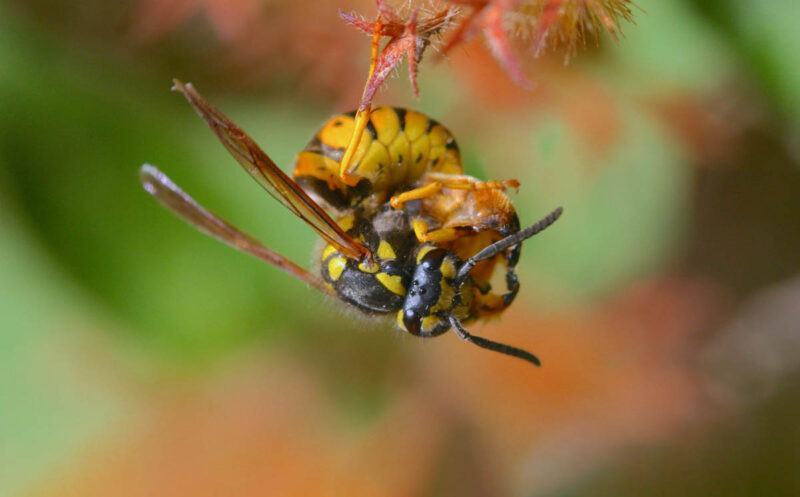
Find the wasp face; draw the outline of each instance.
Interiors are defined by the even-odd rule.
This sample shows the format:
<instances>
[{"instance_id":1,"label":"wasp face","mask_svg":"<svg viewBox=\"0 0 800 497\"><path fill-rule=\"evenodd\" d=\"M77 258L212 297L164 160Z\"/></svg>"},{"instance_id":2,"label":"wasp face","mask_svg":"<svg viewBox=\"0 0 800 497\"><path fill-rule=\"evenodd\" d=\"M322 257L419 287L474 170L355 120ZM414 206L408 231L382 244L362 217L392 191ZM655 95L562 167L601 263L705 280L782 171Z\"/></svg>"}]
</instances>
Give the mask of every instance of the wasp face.
<instances>
[{"instance_id":1,"label":"wasp face","mask_svg":"<svg viewBox=\"0 0 800 497\"><path fill-rule=\"evenodd\" d=\"M456 299L456 289L453 282L458 264L458 257L446 250L429 246L422 246L417 256L417 263L412 276L402 309L398 316L398 323L404 329L417 336L435 336L443 333L448 330L450 325L447 317L461 307L460 299Z\"/></svg>"}]
</instances>

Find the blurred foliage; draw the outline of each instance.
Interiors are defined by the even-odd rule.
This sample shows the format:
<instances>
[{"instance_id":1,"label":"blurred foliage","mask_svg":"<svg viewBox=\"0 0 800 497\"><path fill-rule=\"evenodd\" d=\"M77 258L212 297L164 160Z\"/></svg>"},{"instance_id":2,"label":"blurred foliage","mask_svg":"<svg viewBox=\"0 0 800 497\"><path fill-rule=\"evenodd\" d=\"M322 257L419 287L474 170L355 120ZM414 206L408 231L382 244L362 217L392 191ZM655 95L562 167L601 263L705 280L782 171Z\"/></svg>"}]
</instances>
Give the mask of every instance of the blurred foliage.
<instances>
[{"instance_id":1,"label":"blurred foliage","mask_svg":"<svg viewBox=\"0 0 800 497\"><path fill-rule=\"evenodd\" d=\"M571 222L545 243L528 245L521 265L544 279L542 286L566 296L597 296L658 267L674 249L682 225L689 174L678 145L669 139L652 119L636 109L624 109L618 118L621 122L615 144L600 157L594 156L584 143L579 142L564 121L558 118L539 117L536 123L521 127L528 135L513 138L531 147L521 151L536 168L536 175L527 182L517 202L521 212L535 213L545 212L548 206L562 203L568 207ZM522 223L533 221L533 214Z\"/></svg>"},{"instance_id":2,"label":"blurred foliage","mask_svg":"<svg viewBox=\"0 0 800 497\"><path fill-rule=\"evenodd\" d=\"M733 420L718 427L712 436L688 437L670 446L648 451L638 450L621 472L601 474L589 479L572 492L564 493L565 497L591 495L600 497L623 495L648 495L654 497L680 495L713 495L736 496L767 495L793 495L800 487L800 476L795 469L800 461L800 452L796 443L800 436L796 416L800 408L798 382L796 378L790 382L791 386L749 415L747 421Z\"/></svg>"},{"instance_id":3,"label":"blurred foliage","mask_svg":"<svg viewBox=\"0 0 800 497\"><path fill-rule=\"evenodd\" d=\"M84 440L98 436L111 419L120 419L126 402L106 387L99 391L82 383L86 378L72 370L73 361L64 356L78 350L77 345L86 339L85 330L96 326L89 317L97 311L47 258L23 224L13 217L19 210L9 200L9 191L0 185L0 313L2 317L0 331L0 411L0 489L5 495L36 480L42 470L71 456L76 446L82 444Z\"/></svg>"},{"instance_id":4,"label":"blurred foliage","mask_svg":"<svg viewBox=\"0 0 800 497\"><path fill-rule=\"evenodd\" d=\"M316 237L244 175L182 99L168 91L171 75L190 80L247 130L284 169L329 114L356 107L366 69L368 43L338 21L336 8L372 9L369 1L316 3L319 19L309 23L308 2L87 2L38 0L0 4L0 156L0 495L113 495L326 494L334 487L355 495L641 495L797 495L797 398L797 377L782 378L775 396L737 406L715 398L726 376L702 359L746 303L796 275L800 233L797 199L798 42L791 2L642 1L619 43L603 43L564 66L560 55L524 62L537 87L529 92L511 84L479 41L455 48L446 64L422 63L420 100L411 100L407 85L391 82L378 101L419 108L447 124L459 140L468 172L481 177L520 179L522 187L514 200L524 224L562 203L566 213L557 227L525 246L519 272L524 286L517 303L502 319L476 326L476 331L528 347L543 356L545 367L537 371L469 348L450 335L428 342L388 333L388 323L357 316L275 270L195 232L159 207L141 190L136 175L139 164L152 161L210 209L303 265L313 263ZM769 371L770 358L753 352L752 359Z\"/></svg>"},{"instance_id":5,"label":"blurred foliage","mask_svg":"<svg viewBox=\"0 0 800 497\"><path fill-rule=\"evenodd\" d=\"M202 198L225 192L225 184L232 199L227 205L233 218L264 220L276 247L291 254L308 248L312 239L310 231L297 232L294 220L262 196L258 188L231 168L208 168L204 165L230 162L224 151L208 138L206 131L177 97L170 99L165 85L150 86L151 93L162 96L144 105L130 98L138 82L99 69L83 54L63 54L54 47L26 56L4 82L3 115L12 125L3 126L3 153L27 213L53 251L72 275L104 302L146 334L140 338L162 343L155 349L171 350L185 357L240 340L268 315L275 324L267 331L280 329L286 320L303 329L302 321L279 311L306 291L293 282L281 278L276 285L266 283L262 274L245 269L256 262L240 257L223 257L216 261L214 253L226 253L225 248L201 238L195 246L196 234L166 215L142 192L136 180L137 165L155 157L180 178L181 170L196 173L203 179L185 182ZM313 121L302 122L302 115L284 105L282 110L266 112L271 122L263 124L275 138L274 157L287 164L302 141L299 131L313 126ZM5 46L27 47L23 35Z\"/></svg>"},{"instance_id":6,"label":"blurred foliage","mask_svg":"<svg viewBox=\"0 0 800 497\"><path fill-rule=\"evenodd\" d=\"M701 11L727 34L729 40L763 86L763 95L772 101L779 113L789 118L796 124L800 114L800 68L797 63L797 51L800 46L800 35L794 27L796 19L795 4L790 0L772 0L760 3L756 9L752 3L744 0L729 1L723 0L695 2Z\"/></svg>"}]
</instances>

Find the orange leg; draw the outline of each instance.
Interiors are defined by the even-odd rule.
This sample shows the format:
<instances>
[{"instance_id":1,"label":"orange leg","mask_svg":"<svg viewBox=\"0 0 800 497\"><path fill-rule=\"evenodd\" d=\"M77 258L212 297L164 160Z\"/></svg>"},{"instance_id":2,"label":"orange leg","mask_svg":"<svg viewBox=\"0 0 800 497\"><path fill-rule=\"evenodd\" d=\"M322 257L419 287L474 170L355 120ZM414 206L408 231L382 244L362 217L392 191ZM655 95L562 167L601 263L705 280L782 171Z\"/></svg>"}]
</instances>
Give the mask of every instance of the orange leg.
<instances>
[{"instance_id":1,"label":"orange leg","mask_svg":"<svg viewBox=\"0 0 800 497\"><path fill-rule=\"evenodd\" d=\"M465 230L460 230L456 228L442 228L430 231L427 222L421 219L412 219L412 227L419 242L424 243L428 243L439 244L449 242L457 239L466 234Z\"/></svg>"},{"instance_id":2,"label":"orange leg","mask_svg":"<svg viewBox=\"0 0 800 497\"><path fill-rule=\"evenodd\" d=\"M349 186L355 186L358 182L360 178L357 176L349 174L349 170L354 155L361 141L362 136L371 115L371 105L364 106L362 101L362 105L359 108L354 119L354 131L341 159L340 164L339 175L342 181ZM372 78L376 68L383 24L379 19L374 25L371 46L371 53L370 66L367 79L367 83L364 89L364 94L366 94L370 79Z\"/></svg>"},{"instance_id":3,"label":"orange leg","mask_svg":"<svg viewBox=\"0 0 800 497\"><path fill-rule=\"evenodd\" d=\"M395 209L401 209L405 203L414 200L429 198L441 191L443 184L437 180L420 187L393 196L390 200L390 205Z\"/></svg>"},{"instance_id":4,"label":"orange leg","mask_svg":"<svg viewBox=\"0 0 800 497\"><path fill-rule=\"evenodd\" d=\"M518 189L520 185L519 181L512 179L500 181L482 181L467 175L458 175L430 172L425 177L429 179L443 184L443 188L467 190L495 189L504 190L511 188Z\"/></svg>"},{"instance_id":5,"label":"orange leg","mask_svg":"<svg viewBox=\"0 0 800 497\"><path fill-rule=\"evenodd\" d=\"M339 175L342 182L351 187L356 186L360 179L357 175L350 174L349 170L354 155L361 141L363 133L371 114L371 109L369 106L365 109L357 111L354 121L354 131L342 157L339 168Z\"/></svg>"},{"instance_id":6,"label":"orange leg","mask_svg":"<svg viewBox=\"0 0 800 497\"><path fill-rule=\"evenodd\" d=\"M504 190L508 188L519 188L519 182L515 179L500 181L480 181L474 178L468 176L454 175L435 173L429 173L426 177L433 180L425 185L399 194L394 196L390 199L390 205L396 209L402 208L405 203L414 200L429 198L440 192L443 188L463 190L470 190L495 189Z\"/></svg>"}]
</instances>

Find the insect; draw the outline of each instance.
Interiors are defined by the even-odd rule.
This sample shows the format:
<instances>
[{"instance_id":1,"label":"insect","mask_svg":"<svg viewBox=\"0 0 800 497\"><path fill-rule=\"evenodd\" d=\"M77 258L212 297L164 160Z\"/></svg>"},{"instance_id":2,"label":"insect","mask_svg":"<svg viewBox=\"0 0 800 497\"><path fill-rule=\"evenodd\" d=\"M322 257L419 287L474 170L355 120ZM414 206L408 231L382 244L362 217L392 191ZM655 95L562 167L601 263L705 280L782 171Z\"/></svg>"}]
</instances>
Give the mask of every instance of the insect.
<instances>
[{"instance_id":1,"label":"insect","mask_svg":"<svg viewBox=\"0 0 800 497\"><path fill-rule=\"evenodd\" d=\"M513 301L519 286L513 271L522 242L553 224L562 213L560 207L533 225L521 230L517 221L502 238L483 245L468 256L459 254L483 236L457 236L441 243L421 242L416 224L429 215L421 210L425 201L434 202L443 195L402 195L416 190L399 191L373 182L367 196L398 192L400 202L385 202L381 205L366 205L366 196L339 209L341 213L336 221L295 181L285 174L249 136L222 113L206 102L191 85L176 82L176 89L183 93L242 167L275 198L314 229L328 243L322 252L320 276L315 275L224 221L200 205L154 166L145 164L139 172L144 189L180 217L205 233L269 263L325 293L336 297L369 314L395 315L399 328L421 337L438 336L451 329L461 338L483 348L514 356L539 366L540 360L530 352L470 334L462 324L501 310ZM473 277L477 268L503 254L507 262L506 280L510 291L503 295L493 295L487 281ZM466 196L459 205L481 204L484 192L503 193L493 186L459 188ZM498 234L503 227L477 231L479 235ZM306 182L306 186L313 194L314 188Z\"/></svg>"},{"instance_id":2,"label":"insect","mask_svg":"<svg viewBox=\"0 0 800 497\"><path fill-rule=\"evenodd\" d=\"M496 181L481 181L463 174L459 148L453 134L440 123L419 112L395 107L380 107L370 112L364 126L364 131L347 170L340 169L340 162L357 124L354 112L334 116L325 123L296 158L293 176L296 182L317 201L339 212L357 208L368 217L385 206L387 197L392 208L399 209L410 202L420 201L410 222L419 242L443 246L465 259L484 246L520 230L518 218L512 204L503 190L520 186L516 180ZM521 245L481 263L471 277L482 288L487 289L497 261L505 259L508 293L503 297L488 293L482 294L479 305L482 315L500 312L512 302L519 285L514 270ZM189 100L201 109L205 105L191 89L184 91Z\"/></svg>"},{"instance_id":3,"label":"insect","mask_svg":"<svg viewBox=\"0 0 800 497\"><path fill-rule=\"evenodd\" d=\"M444 188L472 191L485 190L503 190L520 186L516 180L498 181L483 181L464 175L459 148L453 134L437 121L419 112L397 107L380 107L370 112L363 135L347 169L342 169L340 163L356 126L354 112L334 116L326 122L296 158L293 177L314 199L336 210L341 210L359 206L366 209L380 208L390 196L392 206L398 208L408 201L434 197ZM197 106L203 105L192 90L184 88L187 98Z\"/></svg>"}]
</instances>

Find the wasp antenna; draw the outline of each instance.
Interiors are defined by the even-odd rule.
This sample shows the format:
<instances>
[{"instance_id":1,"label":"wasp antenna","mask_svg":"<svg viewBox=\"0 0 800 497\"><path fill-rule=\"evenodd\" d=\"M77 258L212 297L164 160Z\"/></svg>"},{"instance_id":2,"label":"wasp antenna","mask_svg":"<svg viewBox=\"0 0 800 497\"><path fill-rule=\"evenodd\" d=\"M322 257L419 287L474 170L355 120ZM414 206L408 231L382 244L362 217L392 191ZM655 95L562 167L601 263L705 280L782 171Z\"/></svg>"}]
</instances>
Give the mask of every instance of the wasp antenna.
<instances>
[{"instance_id":1,"label":"wasp antenna","mask_svg":"<svg viewBox=\"0 0 800 497\"><path fill-rule=\"evenodd\" d=\"M558 220L563 212L563 208L559 206L546 216L530 226L504 238L486 247L470 258L461 266L455 279L456 288L460 288L461 284L465 281L468 275L477 263L483 260L491 258L509 247L516 245L537 234L549 227Z\"/></svg>"},{"instance_id":2,"label":"wasp antenna","mask_svg":"<svg viewBox=\"0 0 800 497\"><path fill-rule=\"evenodd\" d=\"M493 341L477 336L471 334L465 329L460 321L457 317L451 315L448 318L451 325L459 337L464 340L486 349L522 359L537 366L541 366L541 362L539 358L533 354L524 350L505 344Z\"/></svg>"}]
</instances>

